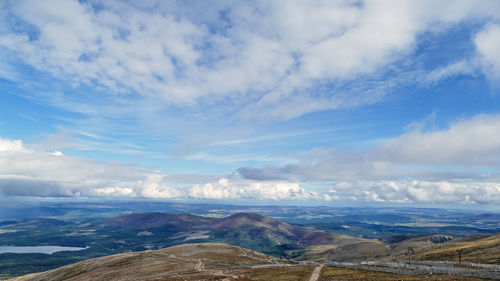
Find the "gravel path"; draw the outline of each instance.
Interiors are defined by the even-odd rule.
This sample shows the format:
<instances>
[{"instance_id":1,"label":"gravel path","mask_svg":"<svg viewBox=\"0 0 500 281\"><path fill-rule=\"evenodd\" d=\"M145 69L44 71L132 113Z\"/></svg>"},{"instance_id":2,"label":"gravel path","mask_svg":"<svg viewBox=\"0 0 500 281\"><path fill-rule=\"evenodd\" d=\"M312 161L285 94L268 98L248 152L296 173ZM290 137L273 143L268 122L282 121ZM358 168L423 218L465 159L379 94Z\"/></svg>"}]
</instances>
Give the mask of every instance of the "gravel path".
<instances>
[{"instance_id":1,"label":"gravel path","mask_svg":"<svg viewBox=\"0 0 500 281\"><path fill-rule=\"evenodd\" d=\"M309 280L310 281L317 281L319 279L321 272L321 271L324 266L324 264L320 264L322 265L317 266L314 270Z\"/></svg>"}]
</instances>

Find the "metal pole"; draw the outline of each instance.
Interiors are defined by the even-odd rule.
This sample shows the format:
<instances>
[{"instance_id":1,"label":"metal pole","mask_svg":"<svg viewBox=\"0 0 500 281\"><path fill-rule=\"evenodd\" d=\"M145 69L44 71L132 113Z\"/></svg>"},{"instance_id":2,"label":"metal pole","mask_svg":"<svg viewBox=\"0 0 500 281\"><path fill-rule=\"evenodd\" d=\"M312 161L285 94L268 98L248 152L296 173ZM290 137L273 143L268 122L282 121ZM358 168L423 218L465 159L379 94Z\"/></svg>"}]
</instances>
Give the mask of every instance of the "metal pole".
<instances>
[{"instance_id":1,"label":"metal pole","mask_svg":"<svg viewBox=\"0 0 500 281\"><path fill-rule=\"evenodd\" d=\"M410 267L411 267L411 253L410 249L411 249L409 246L407 250L408 254L408 258Z\"/></svg>"},{"instance_id":2,"label":"metal pole","mask_svg":"<svg viewBox=\"0 0 500 281\"><path fill-rule=\"evenodd\" d=\"M459 264L463 263L462 262L461 255L463 251L463 249L458 249L460 250L457 250L459 258Z\"/></svg>"},{"instance_id":3,"label":"metal pole","mask_svg":"<svg viewBox=\"0 0 500 281\"><path fill-rule=\"evenodd\" d=\"M410 247L408 247L408 258L410 267L410 269L412 264L411 261L411 256L413 252L414 254L414 250Z\"/></svg>"}]
</instances>

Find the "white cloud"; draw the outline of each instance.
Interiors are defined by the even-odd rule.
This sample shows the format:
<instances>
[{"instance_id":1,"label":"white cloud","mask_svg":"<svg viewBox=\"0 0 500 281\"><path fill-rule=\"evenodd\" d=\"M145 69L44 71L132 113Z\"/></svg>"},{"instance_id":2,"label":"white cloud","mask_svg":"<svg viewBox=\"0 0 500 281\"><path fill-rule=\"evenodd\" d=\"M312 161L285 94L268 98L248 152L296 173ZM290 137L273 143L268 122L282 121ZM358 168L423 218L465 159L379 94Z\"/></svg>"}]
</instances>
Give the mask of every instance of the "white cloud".
<instances>
[{"instance_id":1,"label":"white cloud","mask_svg":"<svg viewBox=\"0 0 500 281\"><path fill-rule=\"evenodd\" d=\"M58 150L55 151L49 154L51 154L57 156L64 156L64 154L60 151L56 151Z\"/></svg>"},{"instance_id":2,"label":"white cloud","mask_svg":"<svg viewBox=\"0 0 500 281\"><path fill-rule=\"evenodd\" d=\"M327 185L331 181L337 181L327 193L306 190L298 181L276 180L251 181L239 179L220 178L218 181L196 184L187 190L173 188L166 184L164 174L149 172L127 166L56 155L50 152L29 149L19 140L0 139L0 194L4 196L65 197L115 197L176 199L253 200L293 201L310 200L316 201L351 200L386 202L459 203L500 203L500 178L494 164L487 175L476 174L444 173L432 171L420 172L412 171L407 165L398 167L402 160L398 158L389 163L387 158L383 161L359 155L336 166L332 163L342 162L337 158L318 160L319 155L330 157L336 154L318 151L307 156L316 158L304 158L300 166L290 166L273 170L285 179L288 173L299 174L305 182L313 180L317 183ZM454 135L471 133L466 128L473 127L477 123L493 124L496 116L478 116L453 125L450 129L417 136L420 141L432 143L434 145L420 146L415 149L431 149L446 145L436 141L430 142L426 139L436 140L433 134L442 133ZM477 145L464 153L494 154L497 146ZM473 134L480 140L487 137L472 130ZM410 154L405 160L421 161ZM407 140L403 136L405 143L409 146L417 145ZM458 158L448 151L455 159L466 159L465 154ZM387 166L381 168L379 162L383 162ZM393 157L390 152L385 157ZM399 150L402 146L393 146ZM169 174L169 181L174 177Z\"/></svg>"},{"instance_id":3,"label":"white cloud","mask_svg":"<svg viewBox=\"0 0 500 281\"><path fill-rule=\"evenodd\" d=\"M498 47L500 40L500 25L495 24L491 24L486 26L482 31L478 33L474 40L477 50L478 54L479 53L484 72L492 77L496 79L500 78L500 48Z\"/></svg>"},{"instance_id":4,"label":"white cloud","mask_svg":"<svg viewBox=\"0 0 500 281\"><path fill-rule=\"evenodd\" d=\"M461 120L453 124L447 129L429 132L423 132L417 129L393 139L389 141L373 153L379 159L392 162L416 165L447 165L467 167L474 166L498 166L500 159L500 115L478 115L466 120Z\"/></svg>"},{"instance_id":5,"label":"white cloud","mask_svg":"<svg viewBox=\"0 0 500 281\"><path fill-rule=\"evenodd\" d=\"M65 156L59 151L49 152L27 148L21 140L12 140L0 138L0 194L7 196L64 196L132 196L136 193L130 191L137 189L134 185L138 180L146 178L142 187L146 191L142 196L149 197L147 191L153 190L154 184L151 180L150 173L133 166L128 166L116 163L108 163L73 157ZM118 187L116 186L127 185L133 187ZM159 195L165 194L159 191Z\"/></svg>"},{"instance_id":6,"label":"white cloud","mask_svg":"<svg viewBox=\"0 0 500 281\"><path fill-rule=\"evenodd\" d=\"M418 36L425 32L440 32L455 24L471 19L486 19L498 17L500 6L491 1L461 1L451 5L446 1L261 1L243 3L223 2L191 5L184 3L152 1L146 4L130 4L115 1L91 2L50 0L46 1L26 0L10 2L2 16L4 25L0 40L1 53L12 58L16 57L37 69L73 83L90 85L117 93L135 93L149 97L156 103L161 99L176 104L213 103L228 100L244 108L238 117L253 118L268 114L275 119L288 119L314 111L339 108L375 102L384 96L385 91L381 88L376 96L370 91L353 92L341 88L318 93L318 86L332 81L340 85L363 77L380 75L388 65L403 59L413 51ZM492 27L476 37L478 49L488 61L496 61L494 46L496 29ZM19 19L26 24L13 26L9 18ZM231 112L236 107L227 107Z\"/></svg>"},{"instance_id":7,"label":"white cloud","mask_svg":"<svg viewBox=\"0 0 500 281\"><path fill-rule=\"evenodd\" d=\"M36 96L37 102L54 104L62 108L84 113L92 119L89 131L99 126L104 136L107 128L114 128L144 112L144 126L127 126L131 128L157 126L166 131L189 136L202 144L209 141L184 132L179 124L168 126L158 120L164 105L197 105L186 119L202 120L213 113L226 121L227 112L239 118L282 120L321 110L351 107L378 102L399 80L409 80L403 71L393 78L384 78L387 69L409 62L422 34L446 32L451 27L471 21L488 24L473 38L480 63L471 58L462 58L423 74L424 82L431 83L459 74L472 74L480 68L491 77L500 77L499 47L500 26L492 23L499 19L500 5L494 1L458 1L451 5L446 1L295 1L214 2L186 7L183 2L128 3L116 1L48 1L25 0L0 4L0 56L7 59L0 63L0 76L25 82L27 73L13 73L21 62L77 87L82 84L98 90L83 97L50 91L46 96ZM401 200L400 197L389 198L391 187L406 190L408 200L426 201L430 186L445 188L447 182L458 189L468 189L470 185L461 186L455 179L469 177L481 187L484 174L464 172L468 168L492 170L497 178L500 155L500 116L482 115L452 124L449 128L437 131L413 130L368 151L347 154L336 149L319 148L303 155L300 163L271 169L241 169L240 174L262 180L279 179L284 182L230 182L226 180L195 185L188 193L192 198L263 199L284 200L322 197L304 189L297 183L306 180L360 182L384 182L379 189L367 189L357 197L372 200ZM157 198L174 198L188 196L163 181L163 174L155 174L133 167L65 156L60 153L26 148L22 142L0 139L0 179L17 188L30 188L43 195L73 196L77 194L107 196L139 196ZM99 141L84 135L85 143L58 139L50 150L61 149L61 145L96 148ZM5 194L26 194L4 184L0 189ZM128 146L117 152L142 153L142 147ZM399 183L402 177L417 178L419 184ZM103 92L112 93L107 99L95 98ZM107 150L118 145L108 140ZM177 123L176 116L164 122ZM470 201L479 196L470 191ZM325 200L339 195L326 194ZM14 185L13 181L22 181L24 185ZM110 123L103 129L103 119ZM386 195L379 193L381 189L387 190ZM342 185L334 189L342 192ZM466 200L457 195L456 200Z\"/></svg>"},{"instance_id":8,"label":"white cloud","mask_svg":"<svg viewBox=\"0 0 500 281\"><path fill-rule=\"evenodd\" d=\"M476 67L474 63L463 60L459 61L434 70L426 74L424 79L423 83L436 83L442 80L459 75L474 75L475 71L476 71Z\"/></svg>"},{"instance_id":9,"label":"white cloud","mask_svg":"<svg viewBox=\"0 0 500 281\"><path fill-rule=\"evenodd\" d=\"M246 178L258 180L263 179L328 180L336 181L341 180L374 180L404 177L421 177L432 178L460 176L465 177L482 177L481 173L464 172L464 169L477 168L484 168L493 169L494 173L499 173L498 169L500 164L500 115L476 115L469 119L461 120L442 130L422 131L422 128L418 126L411 131L384 142L377 147L364 151L353 151L346 153L335 148L317 148L299 156L299 163L276 168L238 168L239 174ZM441 171L436 167L447 167Z\"/></svg>"},{"instance_id":10,"label":"white cloud","mask_svg":"<svg viewBox=\"0 0 500 281\"><path fill-rule=\"evenodd\" d=\"M300 156L300 163L275 168L253 169L247 168L239 169L241 175L247 179L272 178L278 178L305 182L316 181L325 183L338 182L327 195L333 198L379 201L488 203L500 202L500 115L478 115L469 119L461 120L452 124L447 128L439 130L422 131L423 126L414 126L413 130L392 139L386 141L379 146L363 152L343 152L333 148L328 149L318 148Z\"/></svg>"},{"instance_id":11,"label":"white cloud","mask_svg":"<svg viewBox=\"0 0 500 281\"><path fill-rule=\"evenodd\" d=\"M0 138L0 174L4 177L21 175L26 178L36 180L51 181L55 179L61 182L66 182L74 184L87 184L91 185L98 181L104 181L113 177L122 179L124 181L145 177L147 173L131 167L114 163L108 163L79 158L63 156L57 153L28 149L21 140L10 140Z\"/></svg>"},{"instance_id":12,"label":"white cloud","mask_svg":"<svg viewBox=\"0 0 500 281\"><path fill-rule=\"evenodd\" d=\"M161 184L163 176L158 174L152 174L147 177L144 181L139 182L140 189L139 194L146 198L178 198L182 196L181 192L171 187Z\"/></svg>"},{"instance_id":13,"label":"white cloud","mask_svg":"<svg viewBox=\"0 0 500 281\"><path fill-rule=\"evenodd\" d=\"M0 139L0 152L7 152L11 151L16 152L28 152L28 149L25 148L22 141L20 140L9 140L1 138Z\"/></svg>"},{"instance_id":14,"label":"white cloud","mask_svg":"<svg viewBox=\"0 0 500 281\"><path fill-rule=\"evenodd\" d=\"M134 195L134 191L132 188L122 187L105 187L101 188L98 188L94 189L94 193L95 192L97 196L110 197L108 196L117 197L129 197Z\"/></svg>"},{"instance_id":15,"label":"white cloud","mask_svg":"<svg viewBox=\"0 0 500 281\"><path fill-rule=\"evenodd\" d=\"M262 182L240 183L230 183L229 179L225 178L221 178L218 182L207 183L203 185L196 185L191 188L188 193L190 198L203 199L239 199L262 200L317 200L322 198L319 193L307 191L297 183L283 182Z\"/></svg>"},{"instance_id":16,"label":"white cloud","mask_svg":"<svg viewBox=\"0 0 500 281\"><path fill-rule=\"evenodd\" d=\"M341 199L350 198L354 197L358 200L368 201L389 202L410 202L433 203L496 203L500 202L500 183L474 182L457 182L439 181L435 182L411 180L402 180L398 181L350 182L352 183L341 182L333 186L333 189L343 189L340 197L338 192L334 193ZM351 186L347 189L344 187Z\"/></svg>"}]
</instances>

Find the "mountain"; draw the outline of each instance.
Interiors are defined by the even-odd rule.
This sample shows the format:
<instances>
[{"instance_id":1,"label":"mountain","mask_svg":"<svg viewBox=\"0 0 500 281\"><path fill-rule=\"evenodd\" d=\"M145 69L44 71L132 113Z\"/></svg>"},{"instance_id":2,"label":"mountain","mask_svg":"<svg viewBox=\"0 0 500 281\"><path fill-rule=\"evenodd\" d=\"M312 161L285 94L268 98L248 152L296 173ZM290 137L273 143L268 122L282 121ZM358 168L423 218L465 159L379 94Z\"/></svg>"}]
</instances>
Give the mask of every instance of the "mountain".
<instances>
[{"instance_id":1,"label":"mountain","mask_svg":"<svg viewBox=\"0 0 500 281\"><path fill-rule=\"evenodd\" d=\"M222 218L212 218L199 216L188 214L176 214L156 212L150 212L148 213L137 213L115 217L104 222L103 225L121 228L137 229L158 228L165 227L174 228L180 231L188 230L207 229L213 230L234 229L262 228L271 229L275 231L280 231L292 236L305 233L300 227L295 227L288 224L272 218L253 213L238 213Z\"/></svg>"},{"instance_id":2,"label":"mountain","mask_svg":"<svg viewBox=\"0 0 500 281\"><path fill-rule=\"evenodd\" d=\"M238 229L261 228L267 229L287 235L293 237L299 237L305 234L307 231L301 227L296 227L272 218L257 214L253 213L237 213L214 221L211 227L215 230L226 229Z\"/></svg>"},{"instance_id":3,"label":"mountain","mask_svg":"<svg viewBox=\"0 0 500 281\"><path fill-rule=\"evenodd\" d=\"M13 226L24 228L48 227L52 227L63 226L69 224L68 222L63 221L55 219L47 218L31 218L27 219L23 219L7 221L0 222L0 226L4 227Z\"/></svg>"},{"instance_id":4,"label":"mountain","mask_svg":"<svg viewBox=\"0 0 500 281\"><path fill-rule=\"evenodd\" d=\"M155 213L142 213L132 214L116 217L103 222L103 226L124 231L130 230L141 231L142 234L155 235L156 232L163 236L167 232L171 235L164 238L179 239L186 241L204 239L210 241L221 242L240 246L271 253L273 253L273 247L282 244L293 244L298 243L304 246L312 245L309 236L313 233L318 238L315 240L332 241L334 235L323 231L317 231L303 227L291 225L272 218L253 213L238 213L222 218L210 218L186 214L176 214L153 212Z\"/></svg>"},{"instance_id":5,"label":"mountain","mask_svg":"<svg viewBox=\"0 0 500 281\"><path fill-rule=\"evenodd\" d=\"M108 226L120 228L141 229L167 227L168 226L176 229L180 231L196 229L198 227L203 228L211 223L215 219L187 214L177 214L154 212L149 212L147 213L136 213L115 217L108 220L103 223L104 226Z\"/></svg>"},{"instance_id":6,"label":"mountain","mask_svg":"<svg viewBox=\"0 0 500 281\"><path fill-rule=\"evenodd\" d=\"M309 227L297 226L255 213L238 213L222 218L210 218L186 214L173 214L156 212L131 214L113 218L105 221L104 225L116 229L136 231L140 235L164 235L170 233L169 239L181 239L178 243L195 242L219 242L248 248L277 256L283 256L300 260L323 260L330 256L330 258L339 261L359 261L369 258L386 258L396 254L403 254L409 245L417 249L434 243L428 241L431 236L394 238L398 241L383 241L376 239L368 239L344 235L337 235Z\"/></svg>"}]
</instances>

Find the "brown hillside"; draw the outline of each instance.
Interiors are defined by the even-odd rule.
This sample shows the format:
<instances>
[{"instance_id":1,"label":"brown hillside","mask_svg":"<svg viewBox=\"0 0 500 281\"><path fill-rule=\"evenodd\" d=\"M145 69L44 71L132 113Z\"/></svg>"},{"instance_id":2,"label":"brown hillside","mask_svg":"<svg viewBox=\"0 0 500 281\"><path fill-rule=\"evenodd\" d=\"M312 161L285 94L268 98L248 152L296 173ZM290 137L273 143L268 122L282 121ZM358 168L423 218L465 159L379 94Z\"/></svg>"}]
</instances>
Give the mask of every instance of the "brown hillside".
<instances>
[{"instance_id":1,"label":"brown hillside","mask_svg":"<svg viewBox=\"0 0 500 281\"><path fill-rule=\"evenodd\" d=\"M58 281L66 280L71 281L143 281L147 280L178 281L212 280L229 281L233 280L246 281L297 281L310 280L316 265L302 265L287 261L281 260L249 250L223 244L207 243L205 244L192 244L177 246L161 250L120 254L88 260L49 271L10 279L14 281L39 281L43 280ZM319 280L342 280L346 281L363 280L391 281L402 280L409 280L450 281L455 280L470 281L481 280L476 278L440 275L412 276L338 268L325 266L318 274Z\"/></svg>"},{"instance_id":2,"label":"brown hillside","mask_svg":"<svg viewBox=\"0 0 500 281\"><path fill-rule=\"evenodd\" d=\"M497 234L483 235L484 234L470 236L454 240L440 245L434 248L425 250L418 252L414 255L415 259L426 260L443 260L458 261L458 255L457 250L462 250L462 260L470 262L479 263L500 264L500 233L495 233Z\"/></svg>"}]
</instances>

